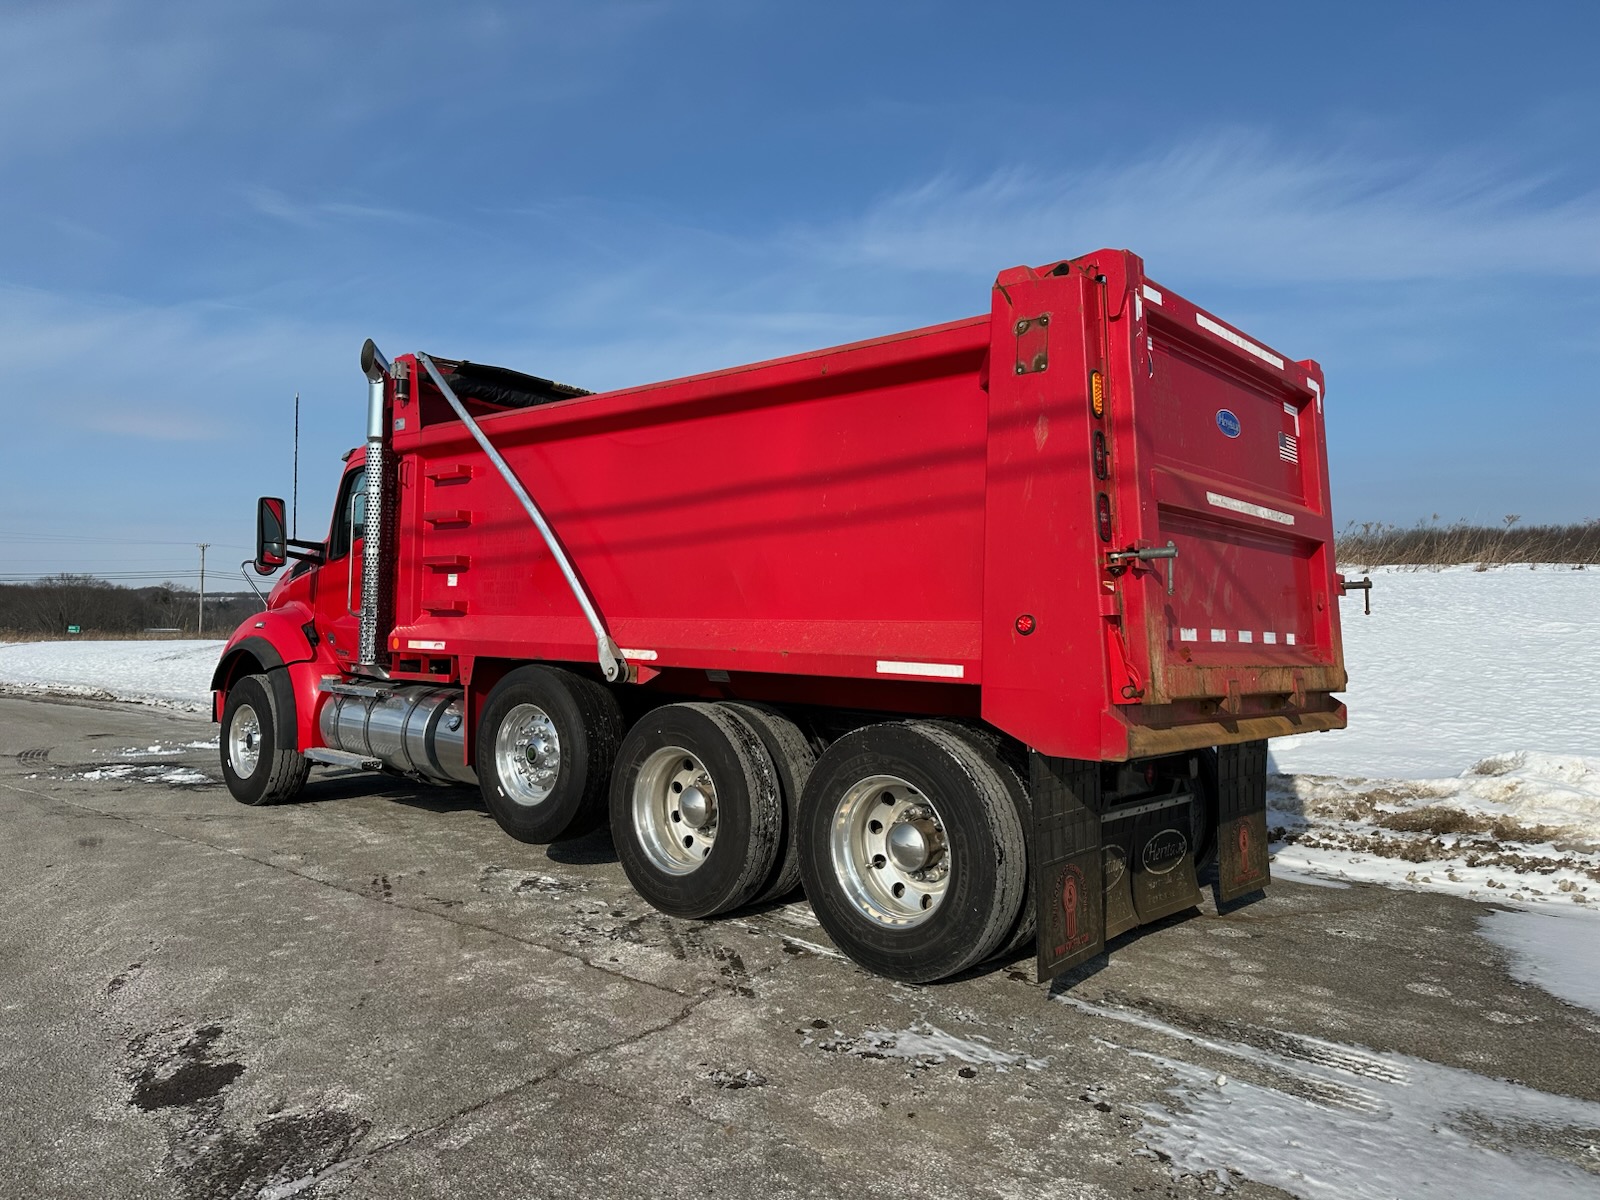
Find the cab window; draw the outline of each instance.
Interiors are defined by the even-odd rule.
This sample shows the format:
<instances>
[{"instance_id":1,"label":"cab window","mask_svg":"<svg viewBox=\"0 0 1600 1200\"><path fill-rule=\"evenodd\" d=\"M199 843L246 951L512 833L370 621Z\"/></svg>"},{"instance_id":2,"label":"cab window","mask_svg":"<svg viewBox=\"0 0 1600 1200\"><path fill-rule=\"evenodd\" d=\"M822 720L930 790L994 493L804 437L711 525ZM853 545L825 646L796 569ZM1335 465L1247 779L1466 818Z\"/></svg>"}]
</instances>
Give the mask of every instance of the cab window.
<instances>
[{"instance_id":1,"label":"cab window","mask_svg":"<svg viewBox=\"0 0 1600 1200\"><path fill-rule=\"evenodd\" d=\"M334 515L328 556L330 560L339 559L349 553L353 541L363 537L365 516L365 468L360 468L347 475L341 487Z\"/></svg>"}]
</instances>

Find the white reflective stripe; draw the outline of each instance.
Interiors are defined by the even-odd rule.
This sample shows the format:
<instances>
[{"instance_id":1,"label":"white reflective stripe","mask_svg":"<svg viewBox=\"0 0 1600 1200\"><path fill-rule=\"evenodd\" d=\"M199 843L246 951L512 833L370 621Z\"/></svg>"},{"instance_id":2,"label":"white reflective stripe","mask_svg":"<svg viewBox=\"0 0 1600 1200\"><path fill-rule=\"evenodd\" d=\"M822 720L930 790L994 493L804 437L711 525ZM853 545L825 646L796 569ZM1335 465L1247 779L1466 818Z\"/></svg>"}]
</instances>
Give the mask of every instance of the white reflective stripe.
<instances>
[{"instance_id":1,"label":"white reflective stripe","mask_svg":"<svg viewBox=\"0 0 1600 1200\"><path fill-rule=\"evenodd\" d=\"M1315 394L1318 413L1322 413L1322 403L1323 399L1321 386L1315 380L1307 379L1307 385Z\"/></svg>"},{"instance_id":2,"label":"white reflective stripe","mask_svg":"<svg viewBox=\"0 0 1600 1200\"><path fill-rule=\"evenodd\" d=\"M624 649L620 650L621 655L626 659L649 661L655 661L658 656L657 651L645 649Z\"/></svg>"},{"instance_id":3,"label":"white reflective stripe","mask_svg":"<svg viewBox=\"0 0 1600 1200\"><path fill-rule=\"evenodd\" d=\"M1196 320L1199 325L1250 354L1280 369L1285 365L1283 359L1222 325L1202 313L1197 313Z\"/></svg>"},{"instance_id":4,"label":"white reflective stripe","mask_svg":"<svg viewBox=\"0 0 1600 1200\"><path fill-rule=\"evenodd\" d=\"M1293 515L1245 501L1208 491L1206 495L1207 501L1213 506L1268 520L1285 525L1293 525L1296 519Z\"/></svg>"},{"instance_id":5,"label":"white reflective stripe","mask_svg":"<svg viewBox=\"0 0 1600 1200\"><path fill-rule=\"evenodd\" d=\"M964 678L964 666L957 664L925 663L878 660L876 664L877 673L896 675L921 676L944 678Z\"/></svg>"},{"instance_id":6,"label":"white reflective stripe","mask_svg":"<svg viewBox=\"0 0 1600 1200\"><path fill-rule=\"evenodd\" d=\"M1213 642L1226 642L1227 638L1227 633L1225 629L1216 628L1212 628L1210 632L1210 640Z\"/></svg>"},{"instance_id":7,"label":"white reflective stripe","mask_svg":"<svg viewBox=\"0 0 1600 1200\"><path fill-rule=\"evenodd\" d=\"M1264 644L1272 645L1277 643L1277 635L1275 631L1265 631L1263 634L1263 640Z\"/></svg>"},{"instance_id":8,"label":"white reflective stripe","mask_svg":"<svg viewBox=\"0 0 1600 1200\"><path fill-rule=\"evenodd\" d=\"M1293 633L1287 633L1285 636L1286 644L1291 646L1296 644L1296 635Z\"/></svg>"},{"instance_id":9,"label":"white reflective stripe","mask_svg":"<svg viewBox=\"0 0 1600 1200\"><path fill-rule=\"evenodd\" d=\"M1142 308L1142 303L1139 294L1136 293L1134 298L1135 300L1135 311L1136 321L1142 321L1143 317Z\"/></svg>"},{"instance_id":10,"label":"white reflective stripe","mask_svg":"<svg viewBox=\"0 0 1600 1200\"><path fill-rule=\"evenodd\" d=\"M443 651L446 647L446 643L441 640L408 640L407 649Z\"/></svg>"},{"instance_id":11,"label":"white reflective stripe","mask_svg":"<svg viewBox=\"0 0 1600 1200\"><path fill-rule=\"evenodd\" d=\"M1147 284L1142 286L1142 293L1145 299L1158 306L1162 305L1164 300L1163 293Z\"/></svg>"},{"instance_id":12,"label":"white reflective stripe","mask_svg":"<svg viewBox=\"0 0 1600 1200\"><path fill-rule=\"evenodd\" d=\"M1180 628L1180 640L1183 642L1198 642L1198 628Z\"/></svg>"},{"instance_id":13,"label":"white reflective stripe","mask_svg":"<svg viewBox=\"0 0 1600 1200\"><path fill-rule=\"evenodd\" d=\"M1238 633L1238 641L1243 644L1253 644L1253 631L1249 630L1240 630Z\"/></svg>"}]
</instances>

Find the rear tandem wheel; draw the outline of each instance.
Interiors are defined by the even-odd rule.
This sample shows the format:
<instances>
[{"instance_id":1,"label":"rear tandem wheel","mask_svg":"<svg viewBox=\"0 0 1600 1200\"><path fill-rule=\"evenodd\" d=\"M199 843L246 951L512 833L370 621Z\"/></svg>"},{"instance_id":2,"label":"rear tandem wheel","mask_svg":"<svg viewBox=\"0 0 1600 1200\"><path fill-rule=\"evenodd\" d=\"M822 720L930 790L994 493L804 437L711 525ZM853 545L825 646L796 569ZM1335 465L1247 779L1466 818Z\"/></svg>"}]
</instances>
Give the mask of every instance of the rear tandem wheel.
<instances>
[{"instance_id":1,"label":"rear tandem wheel","mask_svg":"<svg viewBox=\"0 0 1600 1200\"><path fill-rule=\"evenodd\" d=\"M985 960L1019 936L1027 879L1026 847L1018 781L981 740L956 727L928 720L870 725L839 738L819 759L804 792L798 838L802 877L816 917L841 949L867 970L906 982L929 982L953 975Z\"/></svg>"},{"instance_id":2,"label":"rear tandem wheel","mask_svg":"<svg viewBox=\"0 0 1600 1200\"><path fill-rule=\"evenodd\" d=\"M617 756L610 801L612 835L622 867L635 890L656 909L675 917L702 918L733 910L755 899L772 877L782 830L783 813L774 764L754 728L731 707L712 703L676 703L651 710L631 728Z\"/></svg>"},{"instance_id":3,"label":"rear tandem wheel","mask_svg":"<svg viewBox=\"0 0 1600 1200\"><path fill-rule=\"evenodd\" d=\"M492 816L506 833L523 842L542 844L588 832L604 823L606 793L613 757L621 737L622 720L617 701L607 688L592 680L558 668L532 664L511 671L490 691L479 722L474 760L481 793Z\"/></svg>"}]
</instances>

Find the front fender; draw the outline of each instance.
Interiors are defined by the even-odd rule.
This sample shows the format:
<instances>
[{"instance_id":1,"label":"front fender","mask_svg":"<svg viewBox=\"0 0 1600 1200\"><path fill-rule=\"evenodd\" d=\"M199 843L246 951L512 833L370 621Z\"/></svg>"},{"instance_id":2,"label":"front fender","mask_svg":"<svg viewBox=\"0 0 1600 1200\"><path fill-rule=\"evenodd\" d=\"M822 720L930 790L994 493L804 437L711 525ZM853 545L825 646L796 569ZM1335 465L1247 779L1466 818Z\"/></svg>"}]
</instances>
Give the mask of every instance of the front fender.
<instances>
[{"instance_id":1,"label":"front fender","mask_svg":"<svg viewBox=\"0 0 1600 1200\"><path fill-rule=\"evenodd\" d=\"M279 716L277 732L285 749L298 749L302 743L300 714L313 715L314 702L304 707L296 701L295 675L315 677L318 672L290 671L291 667L314 662L318 655L305 627L311 623L311 613L304 605L292 604L280 609L266 611L244 622L227 642L209 685L214 694L213 719L219 721L227 690L242 675L264 673L271 687Z\"/></svg>"}]
</instances>

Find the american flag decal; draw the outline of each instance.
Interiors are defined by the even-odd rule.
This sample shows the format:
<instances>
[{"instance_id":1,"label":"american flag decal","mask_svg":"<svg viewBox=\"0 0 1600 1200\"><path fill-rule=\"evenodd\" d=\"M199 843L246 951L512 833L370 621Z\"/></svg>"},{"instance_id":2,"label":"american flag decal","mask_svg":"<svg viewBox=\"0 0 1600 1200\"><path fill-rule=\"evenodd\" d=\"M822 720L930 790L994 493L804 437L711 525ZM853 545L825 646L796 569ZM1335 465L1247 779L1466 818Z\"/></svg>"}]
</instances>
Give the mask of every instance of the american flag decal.
<instances>
[{"instance_id":1,"label":"american flag decal","mask_svg":"<svg viewBox=\"0 0 1600 1200\"><path fill-rule=\"evenodd\" d=\"M1295 435L1284 432L1279 432L1279 455L1282 460L1298 464L1298 441Z\"/></svg>"}]
</instances>

